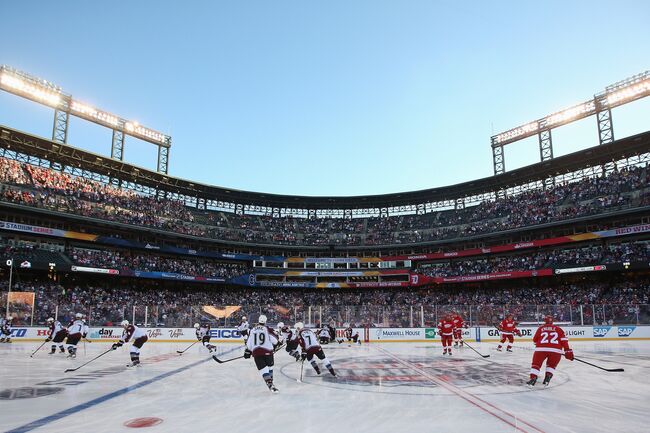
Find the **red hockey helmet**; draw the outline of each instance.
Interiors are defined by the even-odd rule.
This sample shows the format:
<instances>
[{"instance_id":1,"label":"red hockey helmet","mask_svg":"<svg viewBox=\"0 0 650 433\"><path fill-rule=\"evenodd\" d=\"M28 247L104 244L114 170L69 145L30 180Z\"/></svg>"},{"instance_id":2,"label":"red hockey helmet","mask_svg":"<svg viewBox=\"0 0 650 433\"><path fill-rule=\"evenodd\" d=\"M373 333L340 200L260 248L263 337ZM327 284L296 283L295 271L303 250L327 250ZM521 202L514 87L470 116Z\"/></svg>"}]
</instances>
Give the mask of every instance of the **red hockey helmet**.
<instances>
[{"instance_id":1,"label":"red hockey helmet","mask_svg":"<svg viewBox=\"0 0 650 433\"><path fill-rule=\"evenodd\" d=\"M553 324L553 317L550 315L546 315L544 318L545 325L546 324Z\"/></svg>"}]
</instances>

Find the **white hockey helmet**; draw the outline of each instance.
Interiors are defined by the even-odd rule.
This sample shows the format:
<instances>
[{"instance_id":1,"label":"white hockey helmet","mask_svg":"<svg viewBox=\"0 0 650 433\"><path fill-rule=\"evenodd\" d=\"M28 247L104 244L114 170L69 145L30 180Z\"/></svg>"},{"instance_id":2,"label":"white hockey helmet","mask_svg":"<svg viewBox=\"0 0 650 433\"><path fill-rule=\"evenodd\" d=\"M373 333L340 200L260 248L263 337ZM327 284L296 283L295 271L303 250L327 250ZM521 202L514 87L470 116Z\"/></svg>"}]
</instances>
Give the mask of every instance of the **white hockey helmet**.
<instances>
[{"instance_id":1,"label":"white hockey helmet","mask_svg":"<svg viewBox=\"0 0 650 433\"><path fill-rule=\"evenodd\" d=\"M84 316L80 313L76 313L75 317L78 319L80 319Z\"/></svg>"},{"instance_id":2,"label":"white hockey helmet","mask_svg":"<svg viewBox=\"0 0 650 433\"><path fill-rule=\"evenodd\" d=\"M241 321L246 321L247 319L247 317L246 316L242 316L241 319Z\"/></svg>"},{"instance_id":3,"label":"white hockey helmet","mask_svg":"<svg viewBox=\"0 0 650 433\"><path fill-rule=\"evenodd\" d=\"M261 324L265 325L267 323L267 319L266 315L262 314L263 315L260 315L258 319L258 323Z\"/></svg>"},{"instance_id":4,"label":"white hockey helmet","mask_svg":"<svg viewBox=\"0 0 650 433\"><path fill-rule=\"evenodd\" d=\"M304 328L304 323L302 322L297 322L295 325L296 330L300 330Z\"/></svg>"},{"instance_id":5,"label":"white hockey helmet","mask_svg":"<svg viewBox=\"0 0 650 433\"><path fill-rule=\"evenodd\" d=\"M200 327L199 323L195 323L194 326L195 329L199 329Z\"/></svg>"},{"instance_id":6,"label":"white hockey helmet","mask_svg":"<svg viewBox=\"0 0 650 433\"><path fill-rule=\"evenodd\" d=\"M128 326L129 325L129 321L128 320L124 320L121 322L121 326L124 327Z\"/></svg>"},{"instance_id":7,"label":"white hockey helmet","mask_svg":"<svg viewBox=\"0 0 650 433\"><path fill-rule=\"evenodd\" d=\"M13 317L9 315L10 316L7 316L6 320L11 321L13 320Z\"/></svg>"},{"instance_id":8,"label":"white hockey helmet","mask_svg":"<svg viewBox=\"0 0 650 433\"><path fill-rule=\"evenodd\" d=\"M47 319L47 323L53 323L54 321L55 320L51 317Z\"/></svg>"},{"instance_id":9,"label":"white hockey helmet","mask_svg":"<svg viewBox=\"0 0 650 433\"><path fill-rule=\"evenodd\" d=\"M277 327L277 329L281 329L285 326L283 322L278 322Z\"/></svg>"}]
</instances>

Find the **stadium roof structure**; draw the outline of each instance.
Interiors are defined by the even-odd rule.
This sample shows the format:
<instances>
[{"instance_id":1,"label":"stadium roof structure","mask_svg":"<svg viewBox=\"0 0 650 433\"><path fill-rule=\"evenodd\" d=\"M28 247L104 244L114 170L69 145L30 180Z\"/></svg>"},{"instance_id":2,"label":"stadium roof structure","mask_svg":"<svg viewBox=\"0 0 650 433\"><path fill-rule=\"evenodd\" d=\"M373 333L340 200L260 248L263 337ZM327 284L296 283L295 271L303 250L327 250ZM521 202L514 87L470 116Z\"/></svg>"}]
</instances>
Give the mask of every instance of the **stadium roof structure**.
<instances>
[{"instance_id":1,"label":"stadium roof structure","mask_svg":"<svg viewBox=\"0 0 650 433\"><path fill-rule=\"evenodd\" d=\"M331 209L340 210L343 217L351 216L354 210L367 209L380 209L380 216L394 215L397 208L414 213L425 213L424 203L446 203L453 207L464 207L465 198L491 196L521 185L542 182L589 167L606 166L618 161L650 153L650 131L586 149L493 176L452 185L415 191L377 195L357 196L305 196L273 194L240 190L202 184L150 170L8 127L0 126L0 149L3 154L8 151L40 159L40 165L48 165L55 169L64 170L67 166L94 173L116 185L139 185L162 196L175 197L195 204L198 209L205 208L207 202L222 203L217 206L229 208L238 213L243 213L244 205L248 209L260 208L273 209L274 217L276 209L302 209L312 212Z\"/></svg>"}]
</instances>

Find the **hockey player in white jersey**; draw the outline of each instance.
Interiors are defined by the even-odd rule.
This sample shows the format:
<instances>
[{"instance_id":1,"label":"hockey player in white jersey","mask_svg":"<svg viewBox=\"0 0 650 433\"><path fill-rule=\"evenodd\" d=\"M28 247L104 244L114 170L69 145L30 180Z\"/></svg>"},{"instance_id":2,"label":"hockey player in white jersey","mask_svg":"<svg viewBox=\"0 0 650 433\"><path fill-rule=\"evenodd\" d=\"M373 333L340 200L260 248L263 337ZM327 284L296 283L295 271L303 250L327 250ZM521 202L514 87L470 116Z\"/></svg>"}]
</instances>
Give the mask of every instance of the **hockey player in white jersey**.
<instances>
[{"instance_id":1,"label":"hockey player in white jersey","mask_svg":"<svg viewBox=\"0 0 650 433\"><path fill-rule=\"evenodd\" d=\"M318 331L318 335L320 344L329 344L331 336L329 327L327 325L323 325L321 329Z\"/></svg>"},{"instance_id":2,"label":"hockey player in white jersey","mask_svg":"<svg viewBox=\"0 0 650 433\"><path fill-rule=\"evenodd\" d=\"M245 342L249 334L250 326L246 316L242 316L240 324L238 325L237 330L243 338Z\"/></svg>"},{"instance_id":3,"label":"hockey player in white jersey","mask_svg":"<svg viewBox=\"0 0 650 433\"><path fill-rule=\"evenodd\" d=\"M148 339L148 337L144 330L136 326L131 324L126 320L121 322L123 329L124 329L120 340L112 345L112 349L115 350L131 340L133 343L130 349L130 353L131 363L127 364L127 367L131 367L138 366L140 363L139 354L140 356L140 350L144 344Z\"/></svg>"},{"instance_id":4,"label":"hockey player in white jersey","mask_svg":"<svg viewBox=\"0 0 650 433\"><path fill-rule=\"evenodd\" d=\"M279 322L277 325L278 332L281 340L281 342L286 342L286 346L285 350L290 356L294 357L296 361L300 361L300 352L298 351L299 341L299 337L297 331L292 330L282 322Z\"/></svg>"},{"instance_id":5,"label":"hockey player in white jersey","mask_svg":"<svg viewBox=\"0 0 650 433\"><path fill-rule=\"evenodd\" d=\"M67 329L61 324L61 322L52 318L48 318L47 323L49 330L48 336L46 342L52 341L51 350L49 353L51 355L56 353L57 346L59 347L60 353L65 353L65 350L63 342L66 337L68 333Z\"/></svg>"},{"instance_id":6,"label":"hockey player in white jersey","mask_svg":"<svg viewBox=\"0 0 650 433\"><path fill-rule=\"evenodd\" d=\"M11 335L13 323L13 316L7 316L6 319L0 319L0 343L11 343Z\"/></svg>"},{"instance_id":7,"label":"hockey player in white jersey","mask_svg":"<svg viewBox=\"0 0 650 433\"><path fill-rule=\"evenodd\" d=\"M82 313L76 313L74 321L68 326L67 331L67 336L66 343L68 347L68 358L76 358L77 346L82 337L84 332L86 332L86 326L82 319Z\"/></svg>"},{"instance_id":8,"label":"hockey player in white jersey","mask_svg":"<svg viewBox=\"0 0 650 433\"><path fill-rule=\"evenodd\" d=\"M273 329L266 326L267 318L265 315L260 315L257 324L252 328L246 341L246 349L243 357L249 359L252 355L257 368L270 391L277 394L278 390L274 385L273 381L274 351L280 344L278 336Z\"/></svg>"},{"instance_id":9,"label":"hockey player in white jersey","mask_svg":"<svg viewBox=\"0 0 650 433\"><path fill-rule=\"evenodd\" d=\"M329 371L332 376L336 377L336 374L329 360L325 355L319 343L316 335L312 330L305 328L303 322L299 322L294 326L299 335L299 339L302 350L301 358L310 362L316 373L320 375L320 369L314 357L314 355L322 362Z\"/></svg>"},{"instance_id":10,"label":"hockey player in white jersey","mask_svg":"<svg viewBox=\"0 0 650 433\"><path fill-rule=\"evenodd\" d=\"M208 323L200 324L195 322L194 326L196 334L197 340L202 342L203 346L207 348L211 352L216 351L216 346L210 344L211 337L210 332L211 327Z\"/></svg>"}]
</instances>

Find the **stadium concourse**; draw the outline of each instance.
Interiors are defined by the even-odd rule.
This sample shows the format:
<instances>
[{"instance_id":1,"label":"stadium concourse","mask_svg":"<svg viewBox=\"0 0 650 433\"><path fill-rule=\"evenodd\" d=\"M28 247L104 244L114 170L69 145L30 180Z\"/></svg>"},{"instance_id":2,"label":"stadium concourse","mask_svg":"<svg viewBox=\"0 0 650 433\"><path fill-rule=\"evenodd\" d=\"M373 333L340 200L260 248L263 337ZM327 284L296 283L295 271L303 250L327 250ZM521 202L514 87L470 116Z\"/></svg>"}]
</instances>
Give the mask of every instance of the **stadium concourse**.
<instances>
[{"instance_id":1,"label":"stadium concourse","mask_svg":"<svg viewBox=\"0 0 650 433\"><path fill-rule=\"evenodd\" d=\"M517 343L512 353L496 352L494 343L474 343L473 347L492 356L483 359L467 348L456 350L452 357L442 357L439 344L395 343L324 346L339 375L338 379L325 374L318 376L306 363L302 383L297 383L301 366L285 353L276 354L275 382L280 391L276 396L269 393L250 360L241 359L223 364L215 363L205 348L195 346L183 355L176 354L187 344L158 343L146 345L143 351L144 366L134 369L123 367L129 355L123 350L112 352L76 372L62 373L67 368L80 365L108 348L104 343L87 344L85 350L75 361L43 352L29 358L35 344L25 343L1 346L0 395L0 431L8 433L31 432L70 433L131 431L134 426L151 426L144 431L161 432L208 431L249 432L260 431L258 413L264 410L264 431L271 433L325 431L391 433L403 431L407 419L409 431L466 431L490 433L515 432L538 433L605 433L620 432L639 433L648 431L647 403L650 399L650 342L636 341L572 342L577 357L608 367L624 367L624 373L607 373L575 361L562 360L551 386L529 389L525 385L532 352L529 343ZM218 347L218 356L224 359L241 355L243 351L241 344L225 344Z\"/></svg>"}]
</instances>

